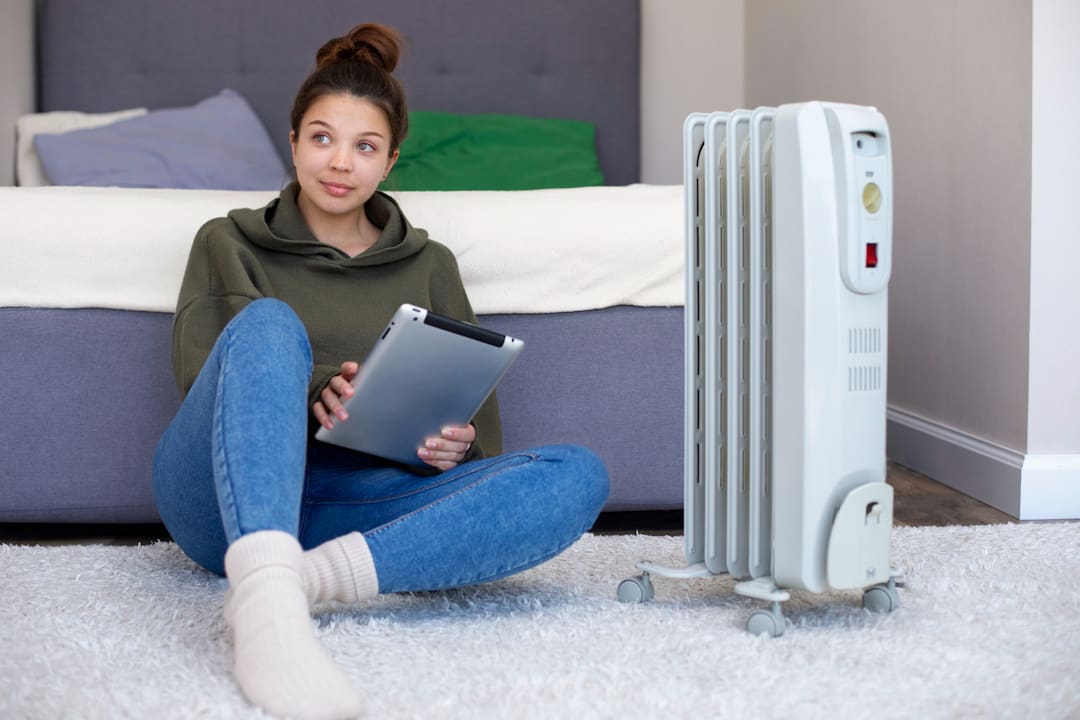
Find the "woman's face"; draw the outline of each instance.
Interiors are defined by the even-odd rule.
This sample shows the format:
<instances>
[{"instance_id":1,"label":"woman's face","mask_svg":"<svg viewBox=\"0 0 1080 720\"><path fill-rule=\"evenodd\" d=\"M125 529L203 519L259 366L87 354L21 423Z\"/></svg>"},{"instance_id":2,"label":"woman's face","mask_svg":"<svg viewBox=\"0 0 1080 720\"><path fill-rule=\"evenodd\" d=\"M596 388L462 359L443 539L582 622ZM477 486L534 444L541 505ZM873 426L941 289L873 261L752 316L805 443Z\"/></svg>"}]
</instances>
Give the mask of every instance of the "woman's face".
<instances>
[{"instance_id":1,"label":"woman's face","mask_svg":"<svg viewBox=\"0 0 1080 720\"><path fill-rule=\"evenodd\" d=\"M391 134L389 123L384 111L366 99L346 94L322 95L312 103L301 120L299 130L290 133L293 162L301 191L316 209L329 215L339 216L359 211L391 169L398 156L398 150L390 154Z\"/></svg>"}]
</instances>

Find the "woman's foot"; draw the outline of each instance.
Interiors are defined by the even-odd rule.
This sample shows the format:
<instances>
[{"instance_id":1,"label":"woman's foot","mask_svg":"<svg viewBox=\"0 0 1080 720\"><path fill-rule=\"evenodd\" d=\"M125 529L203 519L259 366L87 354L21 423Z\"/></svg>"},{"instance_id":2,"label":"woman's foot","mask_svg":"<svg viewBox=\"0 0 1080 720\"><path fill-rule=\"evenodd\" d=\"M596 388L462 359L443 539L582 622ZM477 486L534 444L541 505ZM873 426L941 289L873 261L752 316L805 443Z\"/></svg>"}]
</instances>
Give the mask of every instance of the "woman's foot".
<instances>
[{"instance_id":1,"label":"woman's foot","mask_svg":"<svg viewBox=\"0 0 1080 720\"><path fill-rule=\"evenodd\" d=\"M354 603L376 596L378 592L378 581L374 564L364 536L357 531L328 541L305 553L303 575L305 589L311 605L329 601Z\"/></svg>"},{"instance_id":2,"label":"woman's foot","mask_svg":"<svg viewBox=\"0 0 1080 720\"><path fill-rule=\"evenodd\" d=\"M363 708L361 698L315 636L303 580L304 552L295 537L281 531L261 531L246 535L230 545L225 555L225 567L230 586L225 605L225 619L234 632L235 679L249 701L275 715L292 718L331 719L359 717Z\"/></svg>"}]
</instances>

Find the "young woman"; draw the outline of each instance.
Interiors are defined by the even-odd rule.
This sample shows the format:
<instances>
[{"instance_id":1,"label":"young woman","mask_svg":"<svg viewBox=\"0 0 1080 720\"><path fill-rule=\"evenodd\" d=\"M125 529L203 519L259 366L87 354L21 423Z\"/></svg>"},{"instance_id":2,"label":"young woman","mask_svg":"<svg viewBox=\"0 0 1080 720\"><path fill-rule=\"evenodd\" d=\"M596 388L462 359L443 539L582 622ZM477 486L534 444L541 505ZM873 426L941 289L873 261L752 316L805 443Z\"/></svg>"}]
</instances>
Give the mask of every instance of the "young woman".
<instances>
[{"instance_id":1,"label":"young woman","mask_svg":"<svg viewBox=\"0 0 1080 720\"><path fill-rule=\"evenodd\" d=\"M153 487L161 517L175 541L198 565L229 578L224 613L235 640L235 678L248 700L272 713L296 717L350 717L360 712L360 698L314 637L309 607L325 601L356 602L384 593L442 589L494 580L533 566L560 553L591 527L608 495L608 477L597 456L576 446L551 446L504 454L494 395L468 426L448 427L416 450L432 472L420 474L378 458L314 441L313 429L348 419L341 401L352 394L350 380L395 308L406 301L465 321L476 322L451 252L411 226L395 202L376 188L392 169L407 131L406 98L393 75L401 44L394 30L363 24L325 44L317 53L317 66L299 90L292 110L290 139L296 180L264 209L234 211L201 227L191 251L174 322L173 363L184 402L157 447Z\"/></svg>"}]
</instances>

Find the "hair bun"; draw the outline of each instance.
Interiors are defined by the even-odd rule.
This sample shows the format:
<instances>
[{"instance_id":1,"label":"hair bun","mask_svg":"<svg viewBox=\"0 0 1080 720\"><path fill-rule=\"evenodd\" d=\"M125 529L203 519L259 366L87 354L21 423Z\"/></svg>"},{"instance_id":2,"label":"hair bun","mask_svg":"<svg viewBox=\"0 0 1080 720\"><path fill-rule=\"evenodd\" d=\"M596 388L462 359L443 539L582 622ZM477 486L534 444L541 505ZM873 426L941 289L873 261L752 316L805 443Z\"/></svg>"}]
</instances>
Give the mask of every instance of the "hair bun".
<instances>
[{"instance_id":1,"label":"hair bun","mask_svg":"<svg viewBox=\"0 0 1080 720\"><path fill-rule=\"evenodd\" d=\"M322 68L326 65L338 62L357 61L373 64L390 74L396 68L400 54L401 36L394 30L384 25L367 23L356 26L343 36L329 40L316 53L316 68Z\"/></svg>"}]
</instances>

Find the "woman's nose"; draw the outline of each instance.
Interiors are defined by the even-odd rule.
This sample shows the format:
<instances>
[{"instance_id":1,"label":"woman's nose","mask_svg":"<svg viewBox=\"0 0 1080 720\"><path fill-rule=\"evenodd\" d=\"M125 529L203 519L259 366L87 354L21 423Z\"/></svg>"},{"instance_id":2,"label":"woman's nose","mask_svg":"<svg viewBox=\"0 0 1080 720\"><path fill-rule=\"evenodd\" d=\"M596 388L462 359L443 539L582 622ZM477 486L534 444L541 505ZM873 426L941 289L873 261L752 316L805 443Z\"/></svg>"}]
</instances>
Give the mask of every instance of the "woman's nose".
<instances>
[{"instance_id":1,"label":"woman's nose","mask_svg":"<svg viewBox=\"0 0 1080 720\"><path fill-rule=\"evenodd\" d=\"M330 165L332 169L345 172L351 171L351 159L348 152L344 151L334 152L332 156Z\"/></svg>"}]
</instances>

